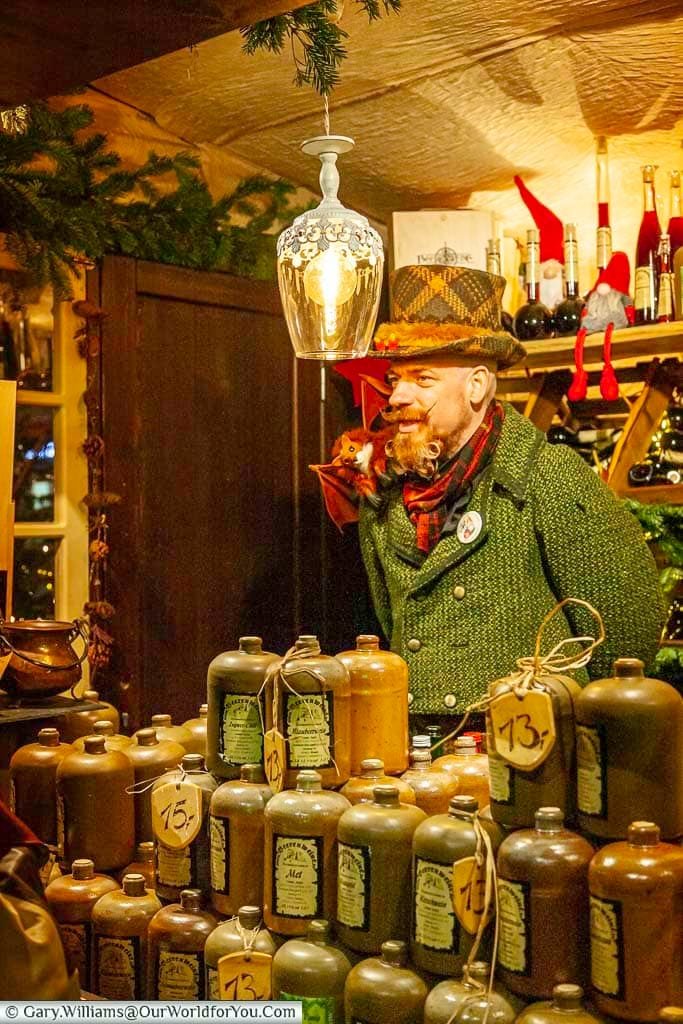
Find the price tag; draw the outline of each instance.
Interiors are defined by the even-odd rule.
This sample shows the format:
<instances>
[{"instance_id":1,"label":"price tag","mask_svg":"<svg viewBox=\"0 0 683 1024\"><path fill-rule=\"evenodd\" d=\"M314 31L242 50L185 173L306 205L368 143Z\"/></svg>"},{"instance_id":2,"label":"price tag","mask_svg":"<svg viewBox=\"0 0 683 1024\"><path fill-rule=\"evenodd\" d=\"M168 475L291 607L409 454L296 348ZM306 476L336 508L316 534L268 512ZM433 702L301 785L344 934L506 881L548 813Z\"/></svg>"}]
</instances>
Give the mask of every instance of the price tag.
<instances>
[{"instance_id":1,"label":"price tag","mask_svg":"<svg viewBox=\"0 0 683 1024\"><path fill-rule=\"evenodd\" d=\"M525 690L519 697L512 690L495 698L489 707L495 750L506 762L523 771L531 771L543 763L550 753L555 743L556 733L551 697L548 693L537 690Z\"/></svg>"},{"instance_id":2,"label":"price tag","mask_svg":"<svg viewBox=\"0 0 683 1024\"><path fill-rule=\"evenodd\" d=\"M0 656L0 680L3 676L6 668L10 661L12 657L12 651L6 655Z\"/></svg>"},{"instance_id":3,"label":"price tag","mask_svg":"<svg viewBox=\"0 0 683 1024\"><path fill-rule=\"evenodd\" d=\"M273 793L279 793L283 788L286 759L285 742L284 736L277 729L271 729L264 734L264 764L266 777Z\"/></svg>"},{"instance_id":4,"label":"price tag","mask_svg":"<svg viewBox=\"0 0 683 1024\"><path fill-rule=\"evenodd\" d=\"M475 857L467 857L456 861L453 866L453 907L457 918L463 928L473 936L477 933L486 910L485 901L486 871L486 862L484 857L479 864ZM490 906L486 915L487 921L490 916ZM494 903L492 890L490 904Z\"/></svg>"},{"instance_id":5,"label":"price tag","mask_svg":"<svg viewBox=\"0 0 683 1024\"><path fill-rule=\"evenodd\" d=\"M151 797L153 829L156 839L171 849L181 849L188 846L198 834L202 823L202 800L200 788L188 781L167 783L154 790Z\"/></svg>"},{"instance_id":6,"label":"price tag","mask_svg":"<svg viewBox=\"0 0 683 1024\"><path fill-rule=\"evenodd\" d=\"M250 950L228 954L220 958L217 963L219 1000L238 1001L270 1000L271 996L271 972L272 956L266 953Z\"/></svg>"}]
</instances>

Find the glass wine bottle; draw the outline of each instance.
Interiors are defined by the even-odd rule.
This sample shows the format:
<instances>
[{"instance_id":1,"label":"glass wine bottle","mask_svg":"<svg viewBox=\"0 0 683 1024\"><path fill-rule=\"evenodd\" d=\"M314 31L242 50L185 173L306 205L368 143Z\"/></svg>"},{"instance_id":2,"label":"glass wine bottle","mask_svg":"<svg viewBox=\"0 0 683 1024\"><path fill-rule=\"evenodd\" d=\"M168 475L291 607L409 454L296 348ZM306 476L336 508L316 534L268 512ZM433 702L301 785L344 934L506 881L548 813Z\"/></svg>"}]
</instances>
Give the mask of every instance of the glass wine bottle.
<instances>
[{"instance_id":1,"label":"glass wine bottle","mask_svg":"<svg viewBox=\"0 0 683 1024\"><path fill-rule=\"evenodd\" d=\"M657 309L657 322L668 322L674 319L673 273L672 269L670 236L665 233L661 235L658 253L658 286Z\"/></svg>"},{"instance_id":2,"label":"glass wine bottle","mask_svg":"<svg viewBox=\"0 0 683 1024\"><path fill-rule=\"evenodd\" d=\"M555 310L554 315L555 333L562 336L575 335L580 327L581 315L585 304L579 294L578 275L578 246L576 234L576 226L572 224L566 224L564 238L564 253L565 297Z\"/></svg>"},{"instance_id":3,"label":"glass wine bottle","mask_svg":"<svg viewBox=\"0 0 683 1024\"><path fill-rule=\"evenodd\" d=\"M500 241L497 239L489 239L486 250L486 262L487 272L500 277L504 276L502 272L502 264L500 248ZM511 332L512 330L512 317L507 311L501 308L501 323L504 329Z\"/></svg>"},{"instance_id":4,"label":"glass wine bottle","mask_svg":"<svg viewBox=\"0 0 683 1024\"><path fill-rule=\"evenodd\" d=\"M635 324L655 323L657 319L657 294L658 288L657 273L659 244L661 229L656 209L655 200L654 180L656 168L652 165L647 165L642 168L644 195L644 210L639 231L636 250L635 293Z\"/></svg>"},{"instance_id":5,"label":"glass wine bottle","mask_svg":"<svg viewBox=\"0 0 683 1024\"><path fill-rule=\"evenodd\" d=\"M670 217L667 230L670 238L671 256L671 260L672 266L677 250L683 246L683 217L681 213L681 180L680 171L676 170L670 172Z\"/></svg>"},{"instance_id":6,"label":"glass wine bottle","mask_svg":"<svg viewBox=\"0 0 683 1024\"><path fill-rule=\"evenodd\" d=\"M601 136L598 140L596 161L597 175L598 222L597 235L597 265L600 272L606 268L612 255L612 240L609 216L609 181L607 143L605 137Z\"/></svg>"},{"instance_id":7,"label":"glass wine bottle","mask_svg":"<svg viewBox=\"0 0 683 1024\"><path fill-rule=\"evenodd\" d=\"M513 323L515 335L522 341L538 340L552 336L553 320L552 315L545 305L540 302L539 293L539 229L528 229L527 236L526 281L527 301L515 314Z\"/></svg>"}]
</instances>

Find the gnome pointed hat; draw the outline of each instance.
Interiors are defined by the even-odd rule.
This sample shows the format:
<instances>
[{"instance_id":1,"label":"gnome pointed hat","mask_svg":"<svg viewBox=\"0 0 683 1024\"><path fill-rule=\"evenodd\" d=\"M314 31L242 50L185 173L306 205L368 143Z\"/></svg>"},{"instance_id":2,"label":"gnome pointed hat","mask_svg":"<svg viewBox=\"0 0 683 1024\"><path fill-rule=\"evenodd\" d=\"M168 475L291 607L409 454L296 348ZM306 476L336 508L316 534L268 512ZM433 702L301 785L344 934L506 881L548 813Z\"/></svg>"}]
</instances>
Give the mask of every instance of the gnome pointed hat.
<instances>
[{"instance_id":1,"label":"gnome pointed hat","mask_svg":"<svg viewBox=\"0 0 683 1024\"><path fill-rule=\"evenodd\" d=\"M540 259L541 263L551 260L556 260L560 263L564 264L564 231L562 221L547 207L533 195L523 181L517 174L514 178L514 182L540 233Z\"/></svg>"}]
</instances>

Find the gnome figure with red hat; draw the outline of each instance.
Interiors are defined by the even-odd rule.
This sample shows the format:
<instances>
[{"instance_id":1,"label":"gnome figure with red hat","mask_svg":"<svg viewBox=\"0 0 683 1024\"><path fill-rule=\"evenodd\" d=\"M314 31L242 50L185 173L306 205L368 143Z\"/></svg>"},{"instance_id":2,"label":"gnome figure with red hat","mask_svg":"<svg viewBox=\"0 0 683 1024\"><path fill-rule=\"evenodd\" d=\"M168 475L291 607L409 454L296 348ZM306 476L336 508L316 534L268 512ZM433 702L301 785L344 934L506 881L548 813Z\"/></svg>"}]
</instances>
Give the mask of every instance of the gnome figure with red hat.
<instances>
[{"instance_id":1,"label":"gnome figure with red hat","mask_svg":"<svg viewBox=\"0 0 683 1024\"><path fill-rule=\"evenodd\" d=\"M540 240L540 267L541 271L540 288L540 301L552 312L563 299L564 233L562 221L546 206L534 196L519 176L515 176L514 180L523 201L530 213L539 232Z\"/></svg>"}]
</instances>

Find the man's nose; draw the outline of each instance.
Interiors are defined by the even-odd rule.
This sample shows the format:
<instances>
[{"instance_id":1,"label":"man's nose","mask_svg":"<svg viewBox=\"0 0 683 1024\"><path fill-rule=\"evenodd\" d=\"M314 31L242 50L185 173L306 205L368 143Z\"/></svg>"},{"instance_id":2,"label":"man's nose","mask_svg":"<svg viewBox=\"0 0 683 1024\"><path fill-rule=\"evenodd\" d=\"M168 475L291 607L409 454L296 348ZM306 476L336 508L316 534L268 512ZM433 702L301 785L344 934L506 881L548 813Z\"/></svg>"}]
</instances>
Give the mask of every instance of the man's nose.
<instances>
[{"instance_id":1,"label":"man's nose","mask_svg":"<svg viewBox=\"0 0 683 1024\"><path fill-rule=\"evenodd\" d=\"M400 407L412 404L414 397L412 384L407 381L400 381L396 383L388 400L390 406Z\"/></svg>"}]
</instances>

